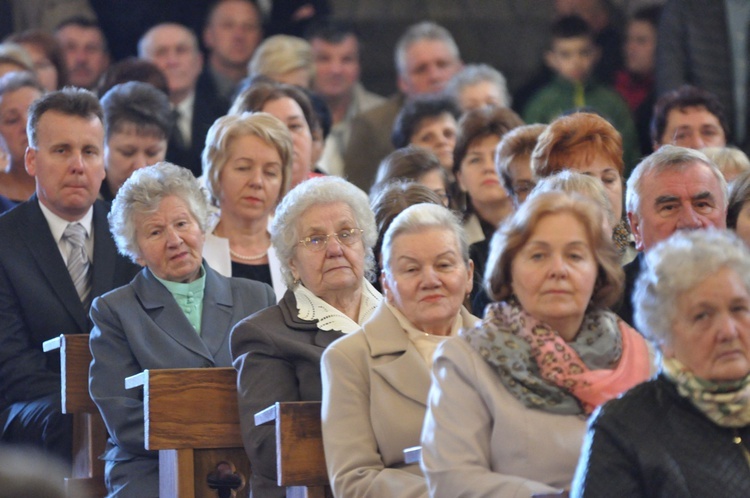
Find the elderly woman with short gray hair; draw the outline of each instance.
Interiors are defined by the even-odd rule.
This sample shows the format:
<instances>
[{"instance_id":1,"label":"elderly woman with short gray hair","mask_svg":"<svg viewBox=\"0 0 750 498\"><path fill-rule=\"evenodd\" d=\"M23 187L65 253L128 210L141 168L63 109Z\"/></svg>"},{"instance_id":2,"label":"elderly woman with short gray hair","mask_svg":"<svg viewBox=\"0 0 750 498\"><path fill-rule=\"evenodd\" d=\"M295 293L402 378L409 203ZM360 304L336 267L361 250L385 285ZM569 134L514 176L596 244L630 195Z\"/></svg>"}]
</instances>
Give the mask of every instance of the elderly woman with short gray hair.
<instances>
[{"instance_id":1,"label":"elderly woman with short gray hair","mask_svg":"<svg viewBox=\"0 0 750 498\"><path fill-rule=\"evenodd\" d=\"M634 300L636 325L662 350L662 372L657 378L632 389L621 398L606 403L591 422L572 490L574 497L629 496L671 497L676 496L746 496L750 487L750 309L750 253L742 241L731 232L709 229L676 233L646 253L646 263L637 282Z\"/></svg>"},{"instance_id":2,"label":"elderly woman with short gray hair","mask_svg":"<svg viewBox=\"0 0 750 498\"><path fill-rule=\"evenodd\" d=\"M271 288L264 284L248 280L223 277L208 266L202 258L207 209L205 196L190 170L164 162L136 171L120 188L109 216L111 230L120 253L129 257L144 268L131 282L94 300L90 313L94 324L90 339L92 357L89 379L90 394L102 415L110 437L104 454L106 486L110 497L157 497L159 493L158 453L144 448L143 392L125 389L125 379L146 369L224 367L230 366L229 337L232 327L243 318L276 302Z\"/></svg>"},{"instance_id":3,"label":"elderly woman with short gray hair","mask_svg":"<svg viewBox=\"0 0 750 498\"><path fill-rule=\"evenodd\" d=\"M325 351L322 358L323 396L321 417L327 468L334 497L372 496L427 497L427 484L418 464L404 464L403 449L419 444L429 388L432 356L439 344L463 327L471 327L478 320L461 305L472 288L473 265L469 258L468 243L459 219L448 208L433 204L417 204L407 208L394 219L385 234L382 249L382 281L385 299L360 330L339 340Z\"/></svg>"},{"instance_id":4,"label":"elderly woman with short gray hair","mask_svg":"<svg viewBox=\"0 0 750 498\"><path fill-rule=\"evenodd\" d=\"M368 281L374 268L373 247L377 239L377 231L366 193L339 177L322 177L303 182L289 192L278 207L271 226L271 239L281 264L281 273L289 289L278 304L248 318L237 325L232 333L231 349L238 375L239 401L243 441L253 468L250 484L253 497L285 497L285 490L276 486L276 451L273 427L255 427L253 414L279 401L317 401L321 399L320 359L324 349L335 340L358 329L372 314L380 302L381 296Z\"/></svg>"}]
</instances>

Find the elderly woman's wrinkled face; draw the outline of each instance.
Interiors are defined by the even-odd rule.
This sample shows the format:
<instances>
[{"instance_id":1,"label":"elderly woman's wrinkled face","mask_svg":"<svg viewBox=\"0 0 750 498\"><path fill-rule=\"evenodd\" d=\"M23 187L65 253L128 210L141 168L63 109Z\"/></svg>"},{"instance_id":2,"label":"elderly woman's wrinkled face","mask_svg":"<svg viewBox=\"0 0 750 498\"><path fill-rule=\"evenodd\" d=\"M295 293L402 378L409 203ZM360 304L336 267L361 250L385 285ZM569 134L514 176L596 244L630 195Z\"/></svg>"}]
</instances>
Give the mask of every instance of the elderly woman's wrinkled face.
<instances>
[{"instance_id":1,"label":"elderly woman's wrinkled face","mask_svg":"<svg viewBox=\"0 0 750 498\"><path fill-rule=\"evenodd\" d=\"M507 193L501 183L494 164L494 151L500 139L498 135L491 135L476 139L469 145L456 176L461 190L468 193L474 203L489 203L496 202L508 197Z\"/></svg>"},{"instance_id":2,"label":"elderly woman's wrinkled face","mask_svg":"<svg viewBox=\"0 0 750 498\"><path fill-rule=\"evenodd\" d=\"M567 212L546 215L538 221L526 243L511 262L511 283L513 291L524 310L537 319L548 324L567 341L574 340L592 295L597 276L598 266L585 228L579 219Z\"/></svg>"},{"instance_id":3,"label":"elderly woman's wrinkled face","mask_svg":"<svg viewBox=\"0 0 750 498\"><path fill-rule=\"evenodd\" d=\"M301 108L295 100L289 97L284 97L266 103L261 110L279 118L288 128L292 137L294 153L293 168L290 189L307 179L311 170L312 154L312 133Z\"/></svg>"},{"instance_id":4,"label":"elderly woman's wrinkled face","mask_svg":"<svg viewBox=\"0 0 750 498\"><path fill-rule=\"evenodd\" d=\"M413 233L403 233L392 240L390 256L383 284L384 293L389 303L394 306L419 330L436 335L448 335L459 311L465 297L472 290L473 263L466 264L462 257L458 241L451 229L429 228Z\"/></svg>"},{"instance_id":5,"label":"elderly woman's wrinkled face","mask_svg":"<svg viewBox=\"0 0 750 498\"><path fill-rule=\"evenodd\" d=\"M663 349L666 356L676 358L698 377L714 381L738 380L750 373L750 293L742 280L733 269L723 268L677 297L677 315L674 322L671 335Z\"/></svg>"},{"instance_id":6,"label":"elderly woman's wrinkled face","mask_svg":"<svg viewBox=\"0 0 750 498\"><path fill-rule=\"evenodd\" d=\"M33 101L41 97L41 93L37 89L30 87L23 87L14 91L6 92L0 99L0 133L5 140L7 144L11 160L19 164L23 164L25 151L28 145L26 126L29 107Z\"/></svg>"},{"instance_id":7,"label":"elderly woman's wrinkled face","mask_svg":"<svg viewBox=\"0 0 750 498\"><path fill-rule=\"evenodd\" d=\"M750 202L745 201L738 215L736 223L735 231L740 238L750 247Z\"/></svg>"},{"instance_id":8,"label":"elderly woman's wrinkled face","mask_svg":"<svg viewBox=\"0 0 750 498\"><path fill-rule=\"evenodd\" d=\"M191 213L186 202L177 196L167 196L161 202L155 212L135 215L136 231L136 239L140 255L137 261L141 266L146 266L158 277L164 280L187 283L199 278L202 261L202 251L205 238L198 222Z\"/></svg>"},{"instance_id":9,"label":"elderly woman's wrinkled face","mask_svg":"<svg viewBox=\"0 0 750 498\"><path fill-rule=\"evenodd\" d=\"M601 153L596 153L590 161L583 162L570 165L570 169L600 179L604 186L609 197L617 223L622 218L623 204L623 185L622 178L617 168L609 161L605 155Z\"/></svg>"},{"instance_id":10,"label":"elderly woman's wrinkled face","mask_svg":"<svg viewBox=\"0 0 750 498\"><path fill-rule=\"evenodd\" d=\"M237 136L230 144L228 159L221 172L219 180L220 188L219 199L222 217L229 216L243 220L255 220L268 217L273 211L278 203L282 182L282 161L276 148L254 135Z\"/></svg>"},{"instance_id":11,"label":"elderly woman's wrinkled face","mask_svg":"<svg viewBox=\"0 0 750 498\"><path fill-rule=\"evenodd\" d=\"M105 143L104 155L106 174L106 180L111 193L115 195L124 182L137 170L164 160L167 148L167 136L155 131L152 133L139 130L134 123L124 123L119 130L113 132Z\"/></svg>"},{"instance_id":12,"label":"elderly woman's wrinkled face","mask_svg":"<svg viewBox=\"0 0 750 498\"><path fill-rule=\"evenodd\" d=\"M362 285L365 265L365 247L361 237L355 237L355 242L351 245L344 244L334 235L346 230L359 228L355 215L347 203L343 202L313 205L297 220L296 231L301 240L316 235L330 235L324 249L315 251L301 244L297 245L294 256L290 262L290 267L293 277L301 282L311 292L325 301L331 303L335 300L337 295L353 292Z\"/></svg>"}]
</instances>

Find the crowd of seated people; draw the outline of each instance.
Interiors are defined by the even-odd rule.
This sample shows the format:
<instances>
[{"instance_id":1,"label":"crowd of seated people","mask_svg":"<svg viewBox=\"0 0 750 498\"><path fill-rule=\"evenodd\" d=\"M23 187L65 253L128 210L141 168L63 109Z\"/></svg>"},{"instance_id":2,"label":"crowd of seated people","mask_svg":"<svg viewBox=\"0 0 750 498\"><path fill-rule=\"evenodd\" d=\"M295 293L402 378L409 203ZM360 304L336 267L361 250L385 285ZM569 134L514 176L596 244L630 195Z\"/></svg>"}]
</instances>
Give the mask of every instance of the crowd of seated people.
<instances>
[{"instance_id":1,"label":"crowd of seated people","mask_svg":"<svg viewBox=\"0 0 750 498\"><path fill-rule=\"evenodd\" d=\"M74 434L72 417L62 412L60 358L42 351L43 342L63 334L89 334L89 394L104 420L108 436L102 458L108 497L159 497L160 462L157 452L146 448L143 390L125 388L125 379L146 369L234 367L242 440L252 471L244 491L252 497L282 497L275 429L255 424L254 415L277 402L320 401L321 438L330 489L334 497L722 496L747 495L750 483L750 160L743 150L746 124L736 113L750 106L744 99L729 102L704 77L682 75L662 89L656 58L663 46L657 8L636 11L627 24L624 64L602 80L603 28L592 11L577 7L552 21L545 60L553 76L515 112L506 76L486 63L463 65L459 44L444 26L415 19L394 46L398 93L386 99L366 91L360 79L359 34L353 25L303 10L298 20L314 19L306 38L276 32L263 40L260 22L269 13L250 0L217 0L207 11L204 33L168 19L143 28L136 58L113 60L104 29L87 15L62 19L55 31L21 30L0 44L0 324L0 450L36 447L70 470ZM420 460L407 462L404 449L421 446ZM668 0L664 15L676 16L673 0Z\"/></svg>"}]
</instances>

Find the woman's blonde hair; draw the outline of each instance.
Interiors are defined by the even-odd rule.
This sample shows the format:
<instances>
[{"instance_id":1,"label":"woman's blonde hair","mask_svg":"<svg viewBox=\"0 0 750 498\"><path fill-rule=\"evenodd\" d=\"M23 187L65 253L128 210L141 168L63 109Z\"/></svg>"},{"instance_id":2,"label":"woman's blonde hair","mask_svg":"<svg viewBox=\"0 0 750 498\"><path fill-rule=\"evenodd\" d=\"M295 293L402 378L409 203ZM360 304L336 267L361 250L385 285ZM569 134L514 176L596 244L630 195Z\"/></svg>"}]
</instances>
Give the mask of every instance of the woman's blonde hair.
<instances>
[{"instance_id":1,"label":"woman's blonde hair","mask_svg":"<svg viewBox=\"0 0 750 498\"><path fill-rule=\"evenodd\" d=\"M282 184L277 204L288 191L291 179L293 156L293 146L291 137L287 128L279 119L267 113L254 113L246 112L237 115L230 114L217 119L209 130L206 139L206 144L202 153L203 173L212 204L219 207L220 187L220 179L221 173L229 158L229 151L232 141L239 137L246 136L255 136L276 150L281 160L282 170Z\"/></svg>"},{"instance_id":2,"label":"woman's blonde hair","mask_svg":"<svg viewBox=\"0 0 750 498\"><path fill-rule=\"evenodd\" d=\"M254 53L248 65L248 72L250 77L261 75L276 79L280 76L299 69L306 69L312 82L314 75L314 60L310 43L301 38L287 35L275 35L268 38L260 44Z\"/></svg>"}]
</instances>

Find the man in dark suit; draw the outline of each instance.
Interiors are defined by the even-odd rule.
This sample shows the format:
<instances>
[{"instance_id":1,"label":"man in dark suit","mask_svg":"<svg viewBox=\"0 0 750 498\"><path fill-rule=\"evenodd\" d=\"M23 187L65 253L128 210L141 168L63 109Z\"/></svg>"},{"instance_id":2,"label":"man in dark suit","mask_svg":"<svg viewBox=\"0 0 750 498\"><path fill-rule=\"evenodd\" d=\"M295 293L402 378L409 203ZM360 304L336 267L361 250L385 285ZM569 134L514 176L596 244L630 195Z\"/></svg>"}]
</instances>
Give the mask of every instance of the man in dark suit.
<instances>
[{"instance_id":1,"label":"man in dark suit","mask_svg":"<svg viewBox=\"0 0 750 498\"><path fill-rule=\"evenodd\" d=\"M175 124L172 135L169 140L166 157L167 161L188 168L197 176L202 174L201 157L207 132L215 120L227 113L230 104L221 98L212 78L207 72L203 72L203 59L195 34L183 25L172 23L163 23L155 26L145 33L139 42L139 57L155 64L165 75L169 89L169 96L173 109Z\"/></svg>"},{"instance_id":2,"label":"man in dark suit","mask_svg":"<svg viewBox=\"0 0 750 498\"><path fill-rule=\"evenodd\" d=\"M627 323L633 325L632 295L636 281L644 263L643 253L647 251L679 230L693 230L713 227L722 229L726 228L727 184L720 170L701 152L688 148L665 145L640 162L628 179L626 206L628 219L636 242L636 247L640 252L636 259L624 267L626 278L624 295L619 307L614 311Z\"/></svg>"},{"instance_id":3,"label":"man in dark suit","mask_svg":"<svg viewBox=\"0 0 750 498\"><path fill-rule=\"evenodd\" d=\"M398 87L400 92L383 103L355 117L351 125L351 134L344 156L344 174L348 180L368 192L375 178L379 162L392 151L391 135L393 124L406 99L415 96L441 92L448 82L462 67L459 49L450 33L444 28L432 22L425 21L409 27L399 40L396 47L396 63L398 74Z\"/></svg>"},{"instance_id":4,"label":"man in dark suit","mask_svg":"<svg viewBox=\"0 0 750 498\"><path fill-rule=\"evenodd\" d=\"M26 169L36 180L36 194L0 218L0 367L0 441L36 445L69 460L71 456L71 424L69 418L61 414L59 356L42 352L42 342L62 334L90 333L91 327L87 309L92 298L129 282L139 269L117 253L107 222L107 206L96 199L104 176L103 159L104 135L101 106L93 94L85 90L70 88L48 94L31 105L27 129L29 144L25 157Z\"/></svg>"},{"instance_id":5,"label":"man in dark suit","mask_svg":"<svg viewBox=\"0 0 750 498\"><path fill-rule=\"evenodd\" d=\"M748 38L750 34L750 8L746 2L722 0L670 0L665 3L660 20L656 53L656 83L657 97L686 83L713 92L726 111L734 134L728 140L742 147L746 153L750 151L750 75L748 69Z\"/></svg>"}]
</instances>

